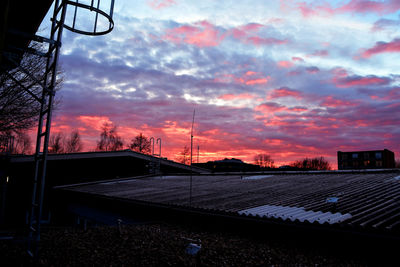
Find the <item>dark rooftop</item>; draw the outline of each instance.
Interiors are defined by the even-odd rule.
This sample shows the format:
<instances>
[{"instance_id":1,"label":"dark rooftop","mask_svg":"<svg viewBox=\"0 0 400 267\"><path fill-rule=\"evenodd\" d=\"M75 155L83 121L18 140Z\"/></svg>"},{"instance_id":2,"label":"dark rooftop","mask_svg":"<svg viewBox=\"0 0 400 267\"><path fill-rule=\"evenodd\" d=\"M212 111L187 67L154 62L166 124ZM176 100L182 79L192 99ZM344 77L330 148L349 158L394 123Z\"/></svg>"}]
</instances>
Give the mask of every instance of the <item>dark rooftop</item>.
<instances>
[{"instance_id":1,"label":"dark rooftop","mask_svg":"<svg viewBox=\"0 0 400 267\"><path fill-rule=\"evenodd\" d=\"M291 172L281 172L250 174L210 175L199 175L193 176L193 186L192 207L188 207L189 203L189 176L156 176L144 178L135 178L63 187L64 190L106 196L110 198L116 198L190 208L194 208L216 212L234 214L238 216L254 217L280 222L346 227L383 232L400 233L400 170L387 170Z\"/></svg>"}]
</instances>

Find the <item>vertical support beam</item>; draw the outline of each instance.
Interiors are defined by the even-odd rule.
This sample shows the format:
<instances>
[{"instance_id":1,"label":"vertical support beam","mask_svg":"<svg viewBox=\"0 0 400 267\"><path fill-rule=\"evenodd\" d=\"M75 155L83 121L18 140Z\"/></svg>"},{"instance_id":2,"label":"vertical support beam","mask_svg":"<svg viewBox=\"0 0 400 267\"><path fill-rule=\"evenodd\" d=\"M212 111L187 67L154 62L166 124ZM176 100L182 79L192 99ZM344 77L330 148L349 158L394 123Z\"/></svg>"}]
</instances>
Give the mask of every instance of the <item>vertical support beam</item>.
<instances>
[{"instance_id":1,"label":"vertical support beam","mask_svg":"<svg viewBox=\"0 0 400 267\"><path fill-rule=\"evenodd\" d=\"M191 208L192 204L192 178L193 174L192 170L192 166L193 148L193 131L195 115L195 109L193 112L193 117L191 131L191 147L190 164L190 182L189 199L189 205Z\"/></svg>"},{"instance_id":2,"label":"vertical support beam","mask_svg":"<svg viewBox=\"0 0 400 267\"><path fill-rule=\"evenodd\" d=\"M35 168L33 184L32 201L29 217L29 226L28 253L32 256L37 256L38 242L40 241L41 225L41 219L42 215L46 173L47 165L48 148L51 124L52 112L55 93L55 88L57 81L57 66L61 45L63 25L65 19L67 4L65 0L56 0L54 8L50 40L56 40L55 44L49 43L49 56L47 59L41 102L37 135L35 155ZM57 21L58 12L61 12L59 21Z\"/></svg>"}]
</instances>

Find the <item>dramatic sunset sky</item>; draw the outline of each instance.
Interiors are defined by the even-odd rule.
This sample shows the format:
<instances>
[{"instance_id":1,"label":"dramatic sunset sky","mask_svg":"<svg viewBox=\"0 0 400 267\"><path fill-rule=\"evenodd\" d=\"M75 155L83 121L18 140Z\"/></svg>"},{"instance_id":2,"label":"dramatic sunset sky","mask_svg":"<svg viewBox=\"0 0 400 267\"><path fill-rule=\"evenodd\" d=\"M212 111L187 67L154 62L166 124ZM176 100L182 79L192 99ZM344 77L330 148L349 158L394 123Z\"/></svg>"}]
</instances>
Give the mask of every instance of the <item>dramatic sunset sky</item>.
<instances>
[{"instance_id":1,"label":"dramatic sunset sky","mask_svg":"<svg viewBox=\"0 0 400 267\"><path fill-rule=\"evenodd\" d=\"M127 143L140 132L149 137L162 138L162 156L174 159L185 145L190 146L190 132L193 110L196 109L194 146L200 145L200 162L235 157L250 163L258 152L270 154L278 166L305 157L325 156L337 168L336 151L390 149L400 158L400 0L373 1L363 0L311 1L285 0L141 0L116 0L114 12L115 28L110 34L99 37L90 37L65 31L60 62L65 74L65 82L59 94L62 102L54 116L52 133L61 131L67 133L77 128L80 132L86 151L93 151L99 138L101 124L108 122L118 126L118 132ZM85 15L81 25L89 25ZM49 22L44 22L41 28L45 30Z\"/></svg>"}]
</instances>

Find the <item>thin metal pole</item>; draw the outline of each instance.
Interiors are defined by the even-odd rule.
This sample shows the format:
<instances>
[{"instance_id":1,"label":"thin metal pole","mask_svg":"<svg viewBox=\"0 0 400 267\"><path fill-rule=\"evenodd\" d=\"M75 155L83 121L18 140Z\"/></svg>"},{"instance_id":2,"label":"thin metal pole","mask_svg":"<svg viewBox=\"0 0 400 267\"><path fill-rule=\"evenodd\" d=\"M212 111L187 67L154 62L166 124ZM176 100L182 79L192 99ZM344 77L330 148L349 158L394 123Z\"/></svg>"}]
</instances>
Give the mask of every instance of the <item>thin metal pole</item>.
<instances>
[{"instance_id":1,"label":"thin metal pole","mask_svg":"<svg viewBox=\"0 0 400 267\"><path fill-rule=\"evenodd\" d=\"M95 19L94 28L94 32L96 32L97 24L98 16L98 12L96 12ZM97 9L99 9L100 4L100 0L98 0L97 5Z\"/></svg>"},{"instance_id":2,"label":"thin metal pole","mask_svg":"<svg viewBox=\"0 0 400 267\"><path fill-rule=\"evenodd\" d=\"M152 144L151 150L152 148L152 152L151 153L153 157L154 155L154 137L151 137L150 140L150 147Z\"/></svg>"},{"instance_id":3,"label":"thin metal pole","mask_svg":"<svg viewBox=\"0 0 400 267\"><path fill-rule=\"evenodd\" d=\"M158 164L157 168L158 166L158 170L159 172L161 177L161 138L157 138L157 145L159 142L159 152L158 156L159 156Z\"/></svg>"},{"instance_id":4,"label":"thin metal pole","mask_svg":"<svg viewBox=\"0 0 400 267\"><path fill-rule=\"evenodd\" d=\"M75 8L73 21L72 28L75 29L75 25L77 13L77 10L78 6L76 5ZM76 0L76 3L80 2L77 0Z\"/></svg>"},{"instance_id":5,"label":"thin metal pole","mask_svg":"<svg viewBox=\"0 0 400 267\"><path fill-rule=\"evenodd\" d=\"M197 163L199 163L199 144L197 147Z\"/></svg>"},{"instance_id":6,"label":"thin metal pole","mask_svg":"<svg viewBox=\"0 0 400 267\"><path fill-rule=\"evenodd\" d=\"M191 148L190 165L190 186L189 201L189 205L191 208L192 204L192 175L193 177L192 165L193 147L193 131L195 115L195 109L193 112L193 117L191 131Z\"/></svg>"},{"instance_id":7,"label":"thin metal pole","mask_svg":"<svg viewBox=\"0 0 400 267\"><path fill-rule=\"evenodd\" d=\"M157 145L159 142L159 154L158 155L161 159L161 138L157 138L157 143L156 141Z\"/></svg>"}]
</instances>

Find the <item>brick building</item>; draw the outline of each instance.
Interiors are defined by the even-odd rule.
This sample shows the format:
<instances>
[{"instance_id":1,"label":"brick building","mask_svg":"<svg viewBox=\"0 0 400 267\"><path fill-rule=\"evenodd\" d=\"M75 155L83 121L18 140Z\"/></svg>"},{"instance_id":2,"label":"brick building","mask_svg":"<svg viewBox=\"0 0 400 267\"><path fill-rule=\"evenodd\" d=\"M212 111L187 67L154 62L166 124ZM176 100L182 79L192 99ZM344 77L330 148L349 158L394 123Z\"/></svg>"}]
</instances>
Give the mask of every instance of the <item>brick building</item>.
<instances>
[{"instance_id":1,"label":"brick building","mask_svg":"<svg viewBox=\"0 0 400 267\"><path fill-rule=\"evenodd\" d=\"M339 151L337 152L338 166L338 170L355 169L374 169L395 168L395 157L393 152L387 149L382 150L364 151L343 152Z\"/></svg>"}]
</instances>

